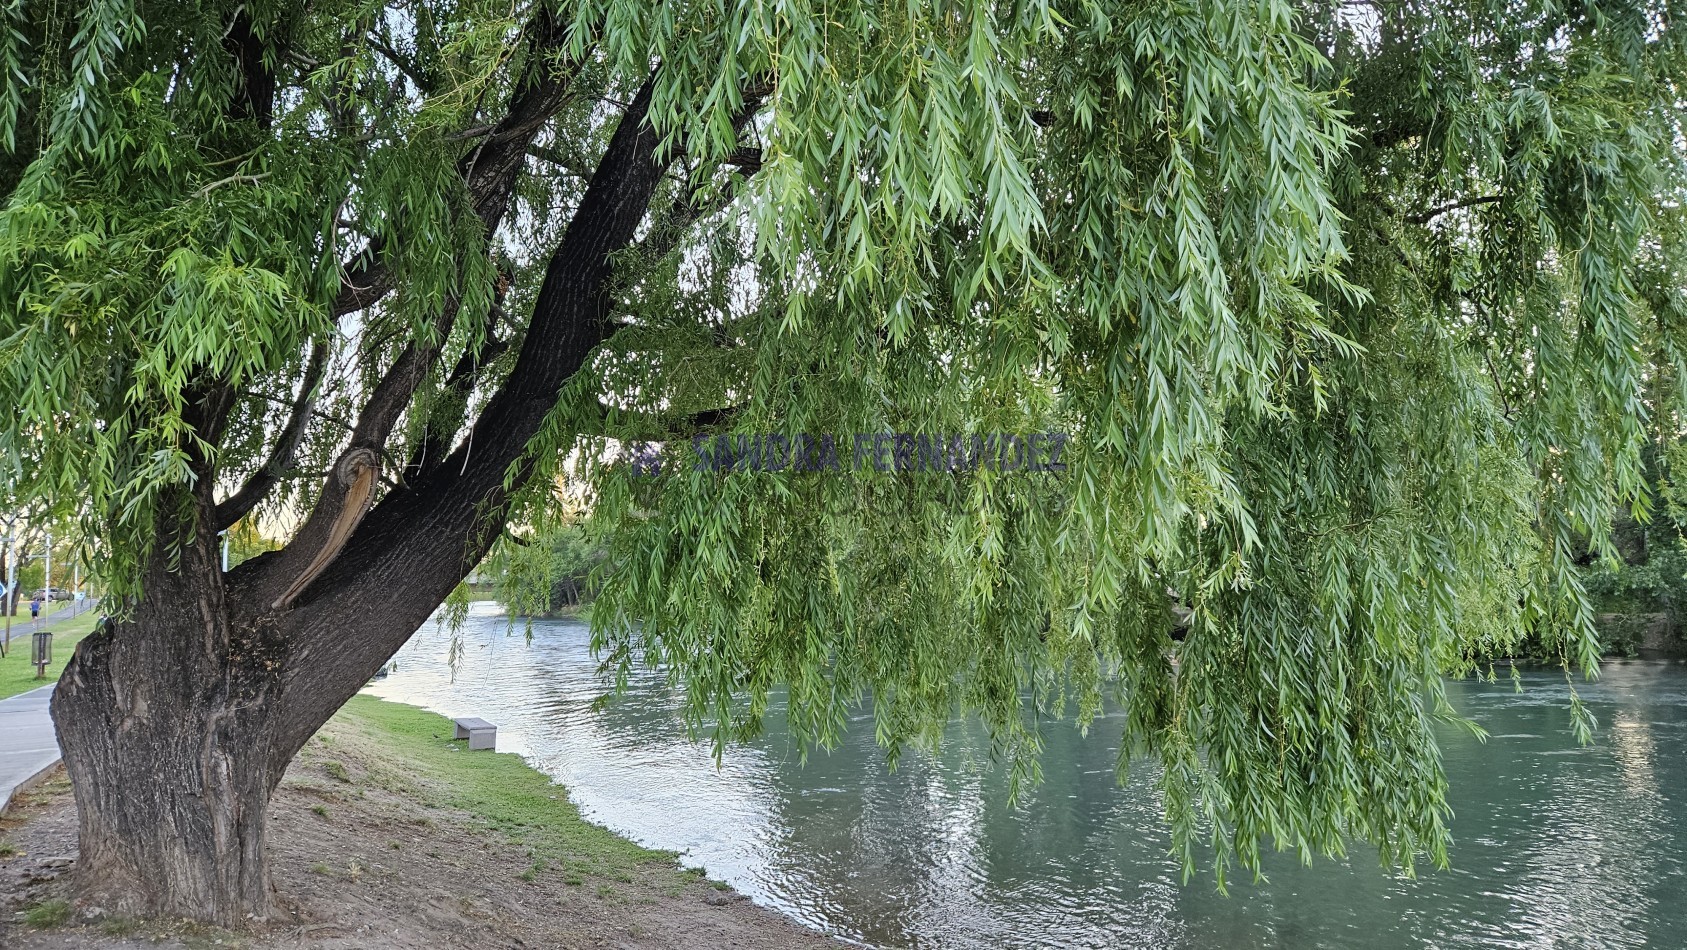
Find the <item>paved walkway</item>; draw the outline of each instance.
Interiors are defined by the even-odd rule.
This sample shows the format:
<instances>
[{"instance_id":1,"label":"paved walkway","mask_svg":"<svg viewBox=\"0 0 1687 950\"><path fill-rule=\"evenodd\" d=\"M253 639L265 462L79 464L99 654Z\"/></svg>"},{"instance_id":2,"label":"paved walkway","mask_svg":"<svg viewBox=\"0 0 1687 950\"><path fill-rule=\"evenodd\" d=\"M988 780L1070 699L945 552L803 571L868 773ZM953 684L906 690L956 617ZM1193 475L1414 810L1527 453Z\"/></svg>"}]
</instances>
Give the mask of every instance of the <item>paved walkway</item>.
<instances>
[{"instance_id":1,"label":"paved walkway","mask_svg":"<svg viewBox=\"0 0 1687 950\"><path fill-rule=\"evenodd\" d=\"M60 754L48 706L53 686L47 685L0 701L0 813L4 812L14 793L39 777L59 762Z\"/></svg>"},{"instance_id":2,"label":"paved walkway","mask_svg":"<svg viewBox=\"0 0 1687 950\"><path fill-rule=\"evenodd\" d=\"M55 729L48 710L53 683L34 690L0 700L0 813L4 812L14 794L42 776L60 761ZM37 629L26 616L20 624L14 617L12 647L29 650L29 636ZM73 618L66 610L62 615L56 612L43 625L43 629L52 629L62 622ZM98 603L89 603L79 614L95 609Z\"/></svg>"},{"instance_id":3,"label":"paved walkway","mask_svg":"<svg viewBox=\"0 0 1687 950\"><path fill-rule=\"evenodd\" d=\"M40 621L40 629L53 630L62 624L78 617L97 611L99 606L99 600L90 600L79 610L75 610L70 604L66 603ZM28 601L20 601L18 615L13 616L11 627L12 643L14 647L21 638L27 651L28 648L28 635L37 631L37 621L27 615ZM4 624L4 617L0 614L0 625Z\"/></svg>"}]
</instances>

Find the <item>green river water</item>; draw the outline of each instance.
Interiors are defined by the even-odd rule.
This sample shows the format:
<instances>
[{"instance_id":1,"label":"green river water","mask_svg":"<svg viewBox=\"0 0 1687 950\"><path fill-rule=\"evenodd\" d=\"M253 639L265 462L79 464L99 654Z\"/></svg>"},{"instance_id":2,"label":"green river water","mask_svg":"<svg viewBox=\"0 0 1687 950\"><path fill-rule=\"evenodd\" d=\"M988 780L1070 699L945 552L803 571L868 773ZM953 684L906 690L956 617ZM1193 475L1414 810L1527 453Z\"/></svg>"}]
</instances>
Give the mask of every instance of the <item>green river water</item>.
<instances>
[{"instance_id":1,"label":"green river water","mask_svg":"<svg viewBox=\"0 0 1687 950\"><path fill-rule=\"evenodd\" d=\"M1308 867L1275 855L1265 883L1238 882L1222 897L1205 877L1180 885L1149 774L1142 770L1121 787L1114 778L1118 726L1104 719L1085 738L1066 726L1048 730L1044 782L1008 807L1004 769L991 767L982 734L958 724L939 757L906 756L896 772L888 772L864 713L842 747L799 763L775 715L764 740L732 751L718 771L708 747L687 742L670 695L652 674L604 710L591 707L604 690L579 622L537 622L531 643L486 605L478 605L463 630L455 671L447 662L452 635L430 623L399 653L397 670L370 691L453 715L476 715L499 724L499 750L518 752L566 786L588 816L648 846L672 849L766 905L849 941L887 947L1348 948L1687 948L1687 666L1657 661L1609 662L1598 682L1577 686L1601 724L1594 745L1580 748L1570 736L1564 678L1553 672L1525 672L1522 694L1508 683L1453 682L1453 703L1492 733L1486 744L1450 730L1441 739L1453 790L1453 867L1408 880L1380 869L1368 849Z\"/></svg>"}]
</instances>

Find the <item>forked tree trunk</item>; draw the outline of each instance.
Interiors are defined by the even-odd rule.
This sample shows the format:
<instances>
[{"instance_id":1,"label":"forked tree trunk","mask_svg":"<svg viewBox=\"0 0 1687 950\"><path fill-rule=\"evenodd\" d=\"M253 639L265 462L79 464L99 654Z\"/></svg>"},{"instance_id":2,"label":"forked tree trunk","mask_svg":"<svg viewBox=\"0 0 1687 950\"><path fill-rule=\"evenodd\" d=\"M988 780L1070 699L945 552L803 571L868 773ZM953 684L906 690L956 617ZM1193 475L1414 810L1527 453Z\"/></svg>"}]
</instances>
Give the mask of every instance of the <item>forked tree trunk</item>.
<instances>
[{"instance_id":1,"label":"forked tree trunk","mask_svg":"<svg viewBox=\"0 0 1687 950\"><path fill-rule=\"evenodd\" d=\"M108 622L80 644L54 694L52 707L64 760L78 802L80 855L77 867L81 896L91 904L128 915L182 917L231 925L270 915L272 889L264 853L267 804L293 752L276 742L286 705L279 693L280 644L231 627L215 553L201 543L184 552L178 571L154 570L147 579L147 597L121 623Z\"/></svg>"},{"instance_id":2,"label":"forked tree trunk","mask_svg":"<svg viewBox=\"0 0 1687 950\"><path fill-rule=\"evenodd\" d=\"M266 817L272 795L294 755L405 641L485 552L486 539L467 546L462 527L472 522L472 498L408 493L390 499L348 559L363 569L323 574L309 596L293 602L282 599L299 584L300 561L316 561L308 550L262 554L224 575L214 533L206 527L209 499L198 497L199 527L185 545L163 543L143 580L142 597L79 643L53 695L51 709L79 813L78 897L86 904L131 916L184 918L238 927L271 916L275 902L266 855ZM411 531L417 524L435 525L438 531Z\"/></svg>"},{"instance_id":3,"label":"forked tree trunk","mask_svg":"<svg viewBox=\"0 0 1687 950\"><path fill-rule=\"evenodd\" d=\"M294 755L408 638L489 549L509 509L510 486L531 476L533 463L525 454L567 382L610 332L612 256L629 244L672 157L656 157L662 139L644 120L655 83L647 80L626 110L556 252L551 256L516 365L451 456L389 492L363 517L375 465L414 385L403 357L376 387L315 507L284 549L248 560L224 575L217 555L214 465L196 456L194 484L162 504L156 558L142 580L143 599L80 643L53 696L52 711L80 816L79 896L87 903L134 916L183 917L233 926L271 915L273 896L265 853L266 815L272 793ZM235 396L231 386L209 384L193 403L193 426L207 445L217 445ZM746 122L766 90L746 98ZM163 539L184 531L193 535L178 545Z\"/></svg>"}]
</instances>

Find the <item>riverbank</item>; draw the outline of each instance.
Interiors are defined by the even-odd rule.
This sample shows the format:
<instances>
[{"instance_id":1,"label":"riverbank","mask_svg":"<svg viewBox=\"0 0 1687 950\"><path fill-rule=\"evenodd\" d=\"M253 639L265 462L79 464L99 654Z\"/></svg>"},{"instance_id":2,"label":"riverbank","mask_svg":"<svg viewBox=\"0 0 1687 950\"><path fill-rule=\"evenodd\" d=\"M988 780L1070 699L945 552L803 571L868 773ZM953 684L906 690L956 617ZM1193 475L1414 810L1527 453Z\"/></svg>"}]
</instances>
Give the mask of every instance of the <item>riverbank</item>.
<instances>
[{"instance_id":1,"label":"riverbank","mask_svg":"<svg viewBox=\"0 0 1687 950\"><path fill-rule=\"evenodd\" d=\"M271 806L269 850L283 918L259 932L241 934L123 920L65 902L75 849L75 812L66 781L57 777L26 796L0 824L0 945L13 950L86 950L137 947L242 947L251 950L418 950L449 947L624 948L734 947L749 950L837 946L832 942L676 865L673 854L647 850L582 819L564 790L511 754L470 753L450 738L450 720L410 707L359 696L323 728L293 763Z\"/></svg>"}]
</instances>

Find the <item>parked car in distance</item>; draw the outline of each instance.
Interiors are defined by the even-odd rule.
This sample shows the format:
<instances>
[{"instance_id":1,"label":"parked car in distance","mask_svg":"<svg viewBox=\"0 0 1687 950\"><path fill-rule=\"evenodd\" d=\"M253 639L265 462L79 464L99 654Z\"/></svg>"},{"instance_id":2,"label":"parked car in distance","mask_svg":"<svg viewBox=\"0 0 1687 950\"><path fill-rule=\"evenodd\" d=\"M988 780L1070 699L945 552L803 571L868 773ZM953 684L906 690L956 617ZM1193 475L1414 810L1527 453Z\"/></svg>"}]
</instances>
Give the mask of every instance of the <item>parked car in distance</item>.
<instances>
[{"instance_id":1,"label":"parked car in distance","mask_svg":"<svg viewBox=\"0 0 1687 950\"><path fill-rule=\"evenodd\" d=\"M36 599L60 601L67 601L73 598L72 592L63 588L53 587L38 589L32 593L31 599Z\"/></svg>"}]
</instances>

